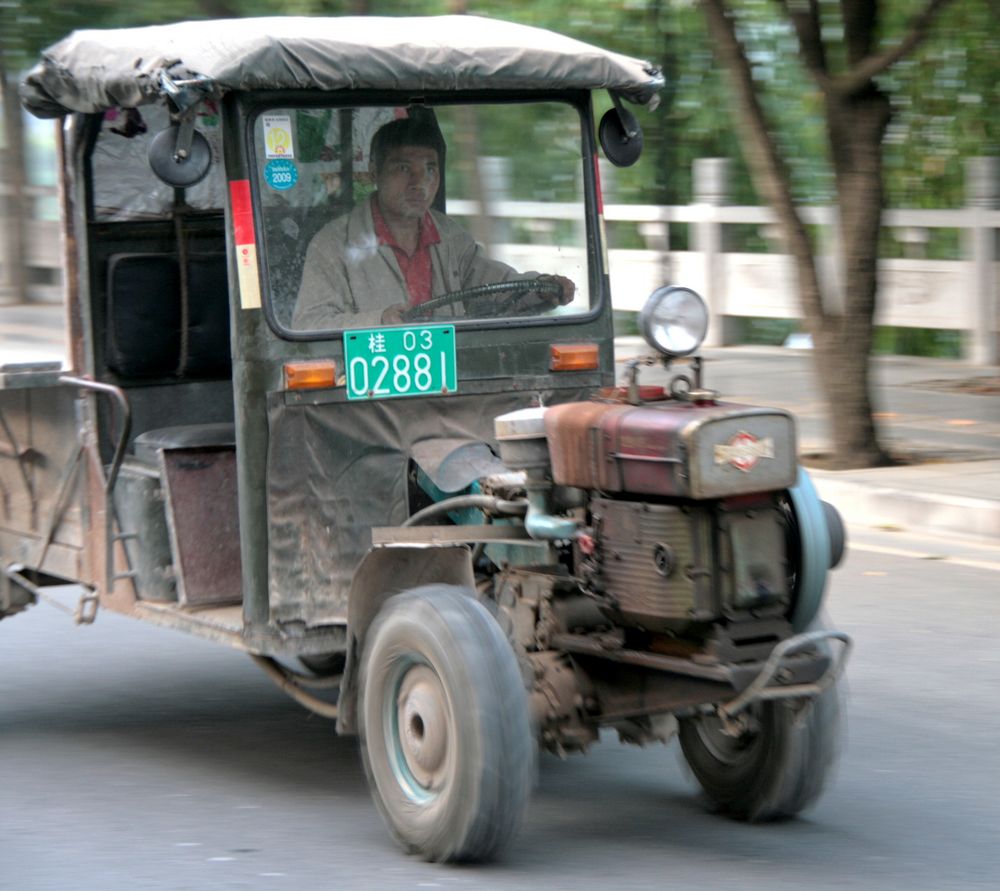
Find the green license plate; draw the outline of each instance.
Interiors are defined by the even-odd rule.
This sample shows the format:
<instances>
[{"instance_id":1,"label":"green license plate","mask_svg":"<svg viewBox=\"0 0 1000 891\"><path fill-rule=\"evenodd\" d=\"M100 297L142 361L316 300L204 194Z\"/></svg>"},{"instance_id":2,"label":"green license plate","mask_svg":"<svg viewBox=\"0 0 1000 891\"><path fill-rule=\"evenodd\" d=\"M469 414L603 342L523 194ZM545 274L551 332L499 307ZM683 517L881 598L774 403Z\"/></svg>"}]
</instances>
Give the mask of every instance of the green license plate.
<instances>
[{"instance_id":1,"label":"green license plate","mask_svg":"<svg viewBox=\"0 0 1000 891\"><path fill-rule=\"evenodd\" d=\"M455 393L457 387L455 330L453 325L431 325L425 326L350 331L344 334L345 369L348 400L362 400Z\"/></svg>"}]
</instances>

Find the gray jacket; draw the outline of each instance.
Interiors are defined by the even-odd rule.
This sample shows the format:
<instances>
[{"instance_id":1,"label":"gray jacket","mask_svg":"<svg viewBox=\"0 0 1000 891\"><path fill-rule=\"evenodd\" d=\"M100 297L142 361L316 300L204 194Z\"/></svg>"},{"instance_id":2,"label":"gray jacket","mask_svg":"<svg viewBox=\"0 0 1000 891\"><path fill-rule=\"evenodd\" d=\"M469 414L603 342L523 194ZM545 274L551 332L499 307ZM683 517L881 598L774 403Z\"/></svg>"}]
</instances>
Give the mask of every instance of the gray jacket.
<instances>
[{"instance_id":1,"label":"gray jacket","mask_svg":"<svg viewBox=\"0 0 1000 891\"><path fill-rule=\"evenodd\" d=\"M369 201L363 201L348 213L328 223L317 233L308 246L300 287L293 314L293 327L300 329L324 329L350 327L379 327L383 310L391 306L409 302L405 282L391 246L377 244ZM432 294L436 296L482 284L529 277L534 273L521 274L506 264L489 258L467 231L444 215L432 210L431 215L440 235L440 242L430 247L432 264ZM464 315L463 306L459 303L436 310L435 317Z\"/></svg>"}]
</instances>

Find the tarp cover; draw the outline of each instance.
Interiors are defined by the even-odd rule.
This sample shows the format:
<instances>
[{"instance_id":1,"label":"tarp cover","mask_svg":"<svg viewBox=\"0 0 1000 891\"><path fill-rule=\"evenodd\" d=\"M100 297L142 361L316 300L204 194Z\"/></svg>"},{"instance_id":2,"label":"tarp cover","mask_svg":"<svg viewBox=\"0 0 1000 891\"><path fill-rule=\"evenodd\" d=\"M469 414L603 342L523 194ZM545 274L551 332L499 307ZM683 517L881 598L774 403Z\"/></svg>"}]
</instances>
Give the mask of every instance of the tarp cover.
<instances>
[{"instance_id":1,"label":"tarp cover","mask_svg":"<svg viewBox=\"0 0 1000 891\"><path fill-rule=\"evenodd\" d=\"M270 603L272 621L321 625L346 621L348 592L357 566L371 546L371 528L401 525L409 515L407 478L410 458L428 454L435 443L455 446L493 441L493 417L531 404L533 396L541 397L545 404L586 398L587 391L572 389L536 393L510 392L431 399L407 399L310 405L287 405L281 393L269 396L268 499ZM492 459L482 473L496 472L499 462Z\"/></svg>"},{"instance_id":2,"label":"tarp cover","mask_svg":"<svg viewBox=\"0 0 1000 891\"><path fill-rule=\"evenodd\" d=\"M132 108L154 101L161 95L161 74L167 72L172 79L207 78L216 96L232 90L305 89L505 90L543 88L610 89L637 103L652 104L663 83L661 72L652 65L542 29L474 16L444 16L420 18L347 17L343 18L284 17L187 22L139 28L77 31L48 49L20 86L23 104L38 117L55 117L71 112L97 113L113 107Z\"/></svg>"}]
</instances>

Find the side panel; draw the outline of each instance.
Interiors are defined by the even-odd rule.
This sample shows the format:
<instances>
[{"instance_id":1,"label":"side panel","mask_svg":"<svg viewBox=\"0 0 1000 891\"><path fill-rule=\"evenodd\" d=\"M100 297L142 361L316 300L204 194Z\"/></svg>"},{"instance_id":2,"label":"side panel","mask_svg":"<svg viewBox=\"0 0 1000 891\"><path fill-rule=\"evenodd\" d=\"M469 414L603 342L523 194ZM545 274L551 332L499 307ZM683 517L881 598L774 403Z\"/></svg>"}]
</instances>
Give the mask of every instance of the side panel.
<instances>
[{"instance_id":1,"label":"side panel","mask_svg":"<svg viewBox=\"0 0 1000 891\"><path fill-rule=\"evenodd\" d=\"M84 580L84 548L86 541L85 477L87 462L78 432L78 410L75 390L60 386L20 388L11 385L0 387L0 557L6 563L21 563L28 567L73 580Z\"/></svg>"}]
</instances>

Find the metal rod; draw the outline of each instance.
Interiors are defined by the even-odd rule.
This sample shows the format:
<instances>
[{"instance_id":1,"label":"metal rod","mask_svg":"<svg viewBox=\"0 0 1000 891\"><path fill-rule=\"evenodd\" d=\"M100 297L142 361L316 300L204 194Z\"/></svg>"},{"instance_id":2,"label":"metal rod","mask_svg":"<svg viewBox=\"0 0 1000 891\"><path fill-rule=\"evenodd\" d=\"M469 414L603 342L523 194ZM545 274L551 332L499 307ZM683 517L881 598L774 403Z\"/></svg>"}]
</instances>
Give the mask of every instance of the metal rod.
<instances>
[{"instance_id":1,"label":"metal rod","mask_svg":"<svg viewBox=\"0 0 1000 891\"><path fill-rule=\"evenodd\" d=\"M252 658L278 687L306 708L320 716L332 719L336 719L338 715L338 706L320 699L302 688L294 673L286 669L270 657L251 654Z\"/></svg>"},{"instance_id":2,"label":"metal rod","mask_svg":"<svg viewBox=\"0 0 1000 891\"><path fill-rule=\"evenodd\" d=\"M777 673L784 658L821 642L833 639L841 641L843 646L839 655L824 674L813 685L805 685L816 688L812 695L816 695L831 685L841 675L854 641L844 632L832 630L818 630L800 634L787 639L774 647L769 658L756 678L741 694L729 702L719 707L718 712L723 719L730 719L746 708L755 700L761 698L782 698L776 691L784 689L779 687L765 695L764 690ZM794 687L789 687L789 696L803 695Z\"/></svg>"},{"instance_id":3,"label":"metal rod","mask_svg":"<svg viewBox=\"0 0 1000 891\"><path fill-rule=\"evenodd\" d=\"M120 428L111 466L104 484L105 510L105 593L111 594L115 582L114 569L114 516L112 494L128 443L131 431L131 410L123 389L116 386L72 375L61 375L58 380L62 384L111 396L118 406ZM91 623L96 612L95 606L89 614L82 612L83 601L81 601L81 612L78 621Z\"/></svg>"},{"instance_id":4,"label":"metal rod","mask_svg":"<svg viewBox=\"0 0 1000 891\"><path fill-rule=\"evenodd\" d=\"M131 409L124 391L116 386L71 375L60 375L59 382L66 385L89 390L111 396L117 404L120 412L120 423L121 427L116 445L110 470L105 485L105 494L109 496L114 487L127 446L131 430Z\"/></svg>"}]
</instances>

